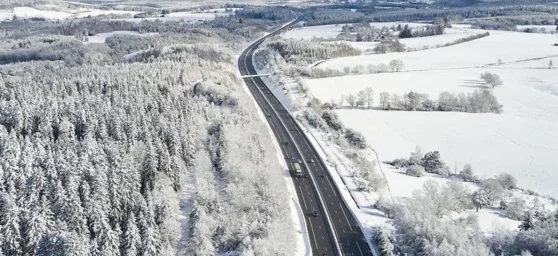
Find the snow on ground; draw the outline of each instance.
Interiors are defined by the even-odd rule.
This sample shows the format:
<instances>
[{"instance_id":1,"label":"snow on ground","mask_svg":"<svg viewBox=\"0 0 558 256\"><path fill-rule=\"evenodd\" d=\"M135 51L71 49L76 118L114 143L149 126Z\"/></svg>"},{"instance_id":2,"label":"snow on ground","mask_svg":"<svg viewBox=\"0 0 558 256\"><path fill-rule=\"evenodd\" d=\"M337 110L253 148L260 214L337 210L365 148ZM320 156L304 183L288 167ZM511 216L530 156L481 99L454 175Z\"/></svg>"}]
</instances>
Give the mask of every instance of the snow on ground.
<instances>
[{"instance_id":1,"label":"snow on ground","mask_svg":"<svg viewBox=\"0 0 558 256\"><path fill-rule=\"evenodd\" d=\"M91 16L92 17L103 15L127 15L132 16L141 12L133 11L111 10L105 10L89 9L91 10L87 10L77 13L74 17L80 18L87 17Z\"/></svg>"},{"instance_id":2,"label":"snow on ground","mask_svg":"<svg viewBox=\"0 0 558 256\"><path fill-rule=\"evenodd\" d=\"M11 20L13 17L13 11L11 10L0 10L0 21Z\"/></svg>"},{"instance_id":3,"label":"snow on ground","mask_svg":"<svg viewBox=\"0 0 558 256\"><path fill-rule=\"evenodd\" d=\"M441 35L431 36L427 37L409 38L400 39L399 41L406 46L408 50L420 50L437 47L450 43L455 42L456 40L483 33L484 31L475 30L471 29L446 29L445 34ZM376 42L347 42L352 46L362 51L371 51L380 43Z\"/></svg>"},{"instance_id":4,"label":"snow on ground","mask_svg":"<svg viewBox=\"0 0 558 256\"><path fill-rule=\"evenodd\" d=\"M326 161L326 166L341 194L343 199L352 213L359 223L370 246L377 252L377 248L373 247L372 241L370 240L374 233L373 228L388 221L379 210L373 209L373 205L378 198L376 197L370 198L371 194L363 193L358 188L353 177L354 170L344 163L348 160L337 150L328 146L325 141L325 134L315 130L310 129L305 131L306 135L317 150L323 160ZM300 94L297 83L290 78L286 79L284 87L279 85L278 77L261 77L272 92L291 114L296 110L293 106L301 103L292 101L304 100L299 97ZM294 187L289 190L291 197L296 198L296 193ZM260 74L272 73L270 70L260 70L254 65ZM287 173L289 181L289 187L293 185L290 175ZM289 95L286 94L284 88L288 90Z\"/></svg>"},{"instance_id":5,"label":"snow on ground","mask_svg":"<svg viewBox=\"0 0 558 256\"><path fill-rule=\"evenodd\" d=\"M518 31L522 31L526 29L537 28L541 34L540 29L544 29L546 32L543 33L551 33L554 32L554 33L558 32L557 27L557 25L518 25L517 28Z\"/></svg>"},{"instance_id":6,"label":"snow on ground","mask_svg":"<svg viewBox=\"0 0 558 256\"><path fill-rule=\"evenodd\" d=\"M64 11L43 10L29 7L17 7L7 10L0 10L0 21L11 20L15 16L19 18L42 18L52 20L62 20L74 18L82 18L91 16L108 15L112 14L119 15L129 15L131 16L140 12L135 11L107 10L79 8L81 9L64 9ZM50 5L41 6L47 9L61 9L57 6Z\"/></svg>"},{"instance_id":7,"label":"snow on ground","mask_svg":"<svg viewBox=\"0 0 558 256\"><path fill-rule=\"evenodd\" d=\"M179 207L180 207L179 215L180 231L181 229L178 245L178 251L185 251L187 248L190 231L190 218L191 212L193 208L193 201L195 197L196 190L195 185L194 178L191 172L189 171L182 176L181 185L181 191Z\"/></svg>"},{"instance_id":8,"label":"snow on ground","mask_svg":"<svg viewBox=\"0 0 558 256\"><path fill-rule=\"evenodd\" d=\"M282 168L285 181L290 198L289 206L290 210L291 218L293 221L292 225L295 232L295 248L293 250L293 255L303 255L308 256L312 254L312 248L310 244L310 238L307 232L305 218L297 198L296 190L288 167L284 157L281 152L281 149L276 139L272 139L277 155L278 161ZM272 130L267 121L262 111L258 106L258 104L252 96L253 103L256 107L258 114L260 118L267 128L271 138L275 137ZM244 83L243 89L247 94L251 94L247 86ZM275 86L271 89L279 94L280 86ZM285 105L288 102L283 93L283 97L280 98ZM276 85L270 81L265 81L268 84ZM263 77L261 79L267 79L269 78Z\"/></svg>"},{"instance_id":9,"label":"snow on ground","mask_svg":"<svg viewBox=\"0 0 558 256\"><path fill-rule=\"evenodd\" d=\"M319 79L309 79L305 81L314 96L325 102L333 99L338 102L341 94L355 94L368 86L375 90L375 104L379 101L379 93L383 91L400 94L412 91L429 94L435 101L440 92L471 92L486 86L478 79L481 73L487 71L498 74L505 84L493 90L500 103L504 105L504 114L482 114L439 112L391 112L375 110L355 110L345 109L337 111L344 124L363 133L372 147L378 152L380 162L408 156L418 144L425 152L436 150L440 151L442 158L453 171L468 163L472 164L475 173L483 179L504 172L512 173L518 180L518 186L558 198L557 180L558 152L558 73L556 69L548 69L549 60L558 63L558 47L551 46L557 39L549 35L491 31L489 37L453 46L426 51L363 56L335 59L322 63L323 67L341 67L362 64L385 64L394 59L403 59L407 70L423 70L419 71L338 77ZM429 175L419 178L409 176L385 164L380 164L394 198L410 197L414 190L421 189L424 182L430 178L444 183L450 180L436 175ZM477 215L482 229L487 235L503 230L516 230L519 222L506 218L500 210L488 208L478 211L468 211L460 215ZM387 220L371 211L358 219L376 225ZM373 196L358 196L364 192L351 191L357 202L375 200ZM536 198L514 190L514 195L531 202ZM557 207L547 199L539 198L548 211ZM497 62L500 57L505 63L501 65L489 65ZM325 148L335 148L322 139ZM472 183L464 183L473 190L477 186ZM328 154L329 162L333 158Z\"/></svg>"},{"instance_id":10,"label":"snow on ground","mask_svg":"<svg viewBox=\"0 0 558 256\"><path fill-rule=\"evenodd\" d=\"M346 203L350 208L353 214L359 221L366 237L372 237L374 233L374 228L383 225L390 225L391 221L381 212L374 208L374 205L379 198L380 194L365 192L360 190L354 178L355 171L350 160L346 158L337 146L326 139L329 135L314 129L308 129L306 134L318 150L321 156L326 162L329 171L340 190ZM390 192L396 200L412 196L413 190L420 190L426 180L433 179L441 183L448 183L451 179L429 174L424 177L419 178L408 176L401 171L385 164L380 164L379 160L374 157L374 153L371 149L367 149L367 155L371 156L371 160L379 164L391 190L381 192L383 198L390 198ZM461 216L470 215L477 215L483 231L488 234L502 230L517 230L518 222L504 217L500 211L493 209L481 209L478 213L474 211L469 211L461 214ZM296 84L288 79L285 88L289 89L290 96L286 96L282 87L270 78L266 76L265 81L279 99L290 111L294 111L289 98L295 101L300 101L300 95ZM478 186L472 183L464 183L473 191ZM407 156L414 148L398 156L403 157ZM316 92L315 96L324 92ZM380 154L381 159L385 160L382 154ZM464 92L471 88L464 88ZM265 70L259 73L266 73ZM396 146L397 142L392 144Z\"/></svg>"},{"instance_id":11,"label":"snow on ground","mask_svg":"<svg viewBox=\"0 0 558 256\"><path fill-rule=\"evenodd\" d=\"M385 176L389 182L390 187L394 197L399 198L410 198L414 190L421 190L425 182L429 180L434 180L440 184L444 184L451 181L451 178L445 178L438 175L428 174L419 178L406 175L403 170L398 170L389 165L382 164ZM482 208L477 212L473 209L468 210L458 214L454 212L454 217L477 216L479 221L479 226L486 236L504 231L517 231L518 227L521 222L513 219L507 218L504 212L495 208ZM512 195L523 199L526 203L527 208L532 207L537 199L543 207L550 212L556 210L558 206L553 204L549 199L527 195L518 190L513 190ZM479 188L477 184L468 182L461 182L468 188L470 192L474 191ZM457 179L455 181L461 181Z\"/></svg>"},{"instance_id":12,"label":"snow on ground","mask_svg":"<svg viewBox=\"0 0 558 256\"><path fill-rule=\"evenodd\" d=\"M488 71L498 74L504 82L503 87L493 90L499 101L504 107L504 114L480 114L445 112L403 112L368 110L339 110L340 117L346 125L362 132L384 161L408 155L418 145L426 151L438 150L447 164L453 168L456 164L460 169L465 163L470 163L478 174L488 178L503 172L508 172L517 177L519 186L558 198L558 190L555 185L558 180L558 172L555 171L558 161L554 156L558 155L558 74L557 69L499 69L468 69L399 73L342 77L306 81L315 96L325 101L338 100L340 93L354 93L369 86L375 90L377 104L379 92L401 93L412 91L429 94L435 101L440 91L461 92L470 92L484 86L478 79L481 72Z\"/></svg>"},{"instance_id":13,"label":"snow on ground","mask_svg":"<svg viewBox=\"0 0 558 256\"><path fill-rule=\"evenodd\" d=\"M461 92L470 92L485 86L479 80L480 74L485 71L495 72L503 78L504 86L494 89L495 94L504 106L504 114L485 114L426 112L389 112L373 110L342 110L338 111L345 125L363 132L369 143L379 154L379 158L375 159L373 151L368 154L377 163L399 157L407 157L419 144L425 151L440 150L443 159L451 169L460 168L466 163L471 163L476 174L482 177L491 177L502 172L509 172L518 178L519 185L547 195L558 196L554 183L558 180L558 174L554 170L558 163L554 157L558 152L558 79L556 69L547 69L549 60L557 58L530 59L556 54L548 43L553 40L546 35L507 32L492 32L494 37L479 44L474 41L455 46L445 47L453 50L432 55L432 50L423 51L420 57L431 66L441 67L437 70L338 77L305 81L314 96L324 101L337 100L341 94L355 93L369 86L375 90L377 103L379 92L402 93L413 91L430 94L435 101L440 91ZM308 135L327 163L330 172L351 210L361 224L368 238L374 233L373 227L392 222L372 206L380 195L359 190L354 178L351 163L339 150L337 146L326 139L328 135L313 129L308 129ZM385 164L378 164L395 199L410 197L413 191L421 188L426 180L431 179L443 183L451 180L434 174L419 178L409 176ZM478 211L466 211L459 216L477 215L483 232L488 235L504 230L517 230L519 222L506 218L501 210L489 208ZM286 97L282 88L272 86L276 95L292 109L289 99L296 105L300 105L301 100L294 83L285 83L291 95ZM557 208L550 200L526 195L517 189L513 194L531 202L536 198L543 201L549 211ZM491 65L483 68L470 68L471 65L485 66L496 62L500 55L507 55L502 66ZM394 58L385 58L373 64L387 63ZM473 183L464 183L473 191L478 186ZM415 52L400 54L402 60ZM366 56L373 59L391 54ZM448 68L443 67L439 62L450 63ZM427 69L416 64L413 69ZM525 68L520 65L530 65L537 68ZM530 47L524 50L520 45ZM543 49L533 49L534 45ZM514 62L526 59L530 61Z\"/></svg>"},{"instance_id":14,"label":"snow on ground","mask_svg":"<svg viewBox=\"0 0 558 256\"><path fill-rule=\"evenodd\" d=\"M334 25L330 25L314 26L298 28L292 29L286 32L282 35L284 38L299 39L303 39L322 38L327 39L336 38L341 32L342 24L336 24Z\"/></svg>"},{"instance_id":15,"label":"snow on ground","mask_svg":"<svg viewBox=\"0 0 558 256\"><path fill-rule=\"evenodd\" d=\"M283 38L302 39L322 38L325 39L334 39L342 32L342 28L344 24L335 24L331 25L309 26L292 29L283 34ZM396 26L400 24L403 26L407 24L412 28L421 27L426 26L431 24L423 23L414 23L392 22L377 22L375 23L370 23L371 26L379 28L387 27L390 28ZM447 34L454 33L465 30L470 28L470 25L464 24L459 24L451 26L454 28L445 29Z\"/></svg>"},{"instance_id":16,"label":"snow on ground","mask_svg":"<svg viewBox=\"0 0 558 256\"><path fill-rule=\"evenodd\" d=\"M400 42L406 46L410 50L420 50L438 47L445 44L451 43L459 39L483 33L486 31L470 29L468 25L456 25L452 28L448 28L445 30L445 34L441 35L426 37L400 39ZM305 27L290 30L283 35L284 38L301 39L323 38L324 39L335 39L341 32L343 24L337 24L333 25L329 25ZM349 40L348 44L364 52L370 52L380 43L376 42L350 42ZM400 24L409 24L411 28L429 25L424 23L405 23L389 22L387 23L371 23L372 26L380 27L389 27L396 26Z\"/></svg>"},{"instance_id":17,"label":"snow on ground","mask_svg":"<svg viewBox=\"0 0 558 256\"><path fill-rule=\"evenodd\" d=\"M394 197L399 198L411 198L413 191L420 190L422 189L424 183L428 180L434 180L440 184L444 184L451 181L450 179L444 178L437 175L429 174L419 178L410 176L405 174L404 171L395 169L388 165L383 164L384 171ZM483 208L477 212L474 210L468 210L459 214L454 214L454 217L477 216L479 221L479 225L482 231L487 235L488 235L502 231L512 231L517 230L520 223L520 221L513 220L505 217L500 210L489 208ZM471 183L463 183L471 192L478 188L477 184Z\"/></svg>"},{"instance_id":18,"label":"snow on ground","mask_svg":"<svg viewBox=\"0 0 558 256\"><path fill-rule=\"evenodd\" d=\"M56 20L62 20L70 17L72 14L64 12L52 11L41 10L33 8L27 7L15 7L13 10L13 15L17 16L19 18L42 18Z\"/></svg>"},{"instance_id":19,"label":"snow on ground","mask_svg":"<svg viewBox=\"0 0 558 256\"><path fill-rule=\"evenodd\" d=\"M159 34L157 33L139 33L135 31L113 31L115 32L101 33L97 34L93 36L89 36L87 37L88 41L88 43L104 43L106 39L107 38L115 34L126 34L130 35L147 36L154 36Z\"/></svg>"},{"instance_id":20,"label":"snow on ground","mask_svg":"<svg viewBox=\"0 0 558 256\"><path fill-rule=\"evenodd\" d=\"M181 12L175 12L177 13L172 13L164 17L158 17L138 18L134 18L116 19L119 20L123 20L123 21L139 23L144 20L153 21L157 20L164 21L178 21L183 20L187 22L195 22L199 21L212 20L216 17L222 15L228 15L228 13L203 13Z\"/></svg>"},{"instance_id":21,"label":"snow on ground","mask_svg":"<svg viewBox=\"0 0 558 256\"><path fill-rule=\"evenodd\" d=\"M452 46L421 51L396 53L368 55L332 59L320 64L320 67L327 68L333 68L341 70L345 67L353 67L359 65L363 65L387 63L394 59L402 59L405 65L405 70L416 70L445 69L471 67L476 67L492 63L497 63L497 59L502 59L505 63L539 57L552 56L558 56L558 47L553 46L558 40L555 35L543 34L532 34L516 32L496 31L490 31L490 36L465 43Z\"/></svg>"},{"instance_id":22,"label":"snow on ground","mask_svg":"<svg viewBox=\"0 0 558 256\"><path fill-rule=\"evenodd\" d=\"M552 64L554 68L558 67L558 56L554 57L537 59L533 60L518 62L511 63L502 65L501 67L508 68L512 68L527 69L525 68L534 69L547 69L549 68L549 64L552 60Z\"/></svg>"}]
</instances>

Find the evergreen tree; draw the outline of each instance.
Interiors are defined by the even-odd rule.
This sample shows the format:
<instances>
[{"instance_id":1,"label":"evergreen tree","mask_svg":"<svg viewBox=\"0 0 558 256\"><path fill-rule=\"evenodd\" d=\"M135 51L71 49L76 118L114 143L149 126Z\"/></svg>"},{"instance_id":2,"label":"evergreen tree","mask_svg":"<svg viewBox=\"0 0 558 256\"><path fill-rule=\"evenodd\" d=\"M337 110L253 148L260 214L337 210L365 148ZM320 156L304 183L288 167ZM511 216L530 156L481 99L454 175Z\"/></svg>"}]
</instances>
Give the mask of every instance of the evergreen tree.
<instances>
[{"instance_id":1,"label":"evergreen tree","mask_svg":"<svg viewBox=\"0 0 558 256\"><path fill-rule=\"evenodd\" d=\"M132 212L127 220L126 225L126 229L124 233L123 243L124 249L123 255L128 256L133 256L138 255L142 247L142 243L140 234L138 228L136 224L135 216Z\"/></svg>"},{"instance_id":2,"label":"evergreen tree","mask_svg":"<svg viewBox=\"0 0 558 256\"><path fill-rule=\"evenodd\" d=\"M434 152L430 152L426 153L422 159L422 164L425 169L426 172L432 173L436 173L437 171L445 166L444 164L440 159L440 155L438 151L432 151Z\"/></svg>"}]
</instances>

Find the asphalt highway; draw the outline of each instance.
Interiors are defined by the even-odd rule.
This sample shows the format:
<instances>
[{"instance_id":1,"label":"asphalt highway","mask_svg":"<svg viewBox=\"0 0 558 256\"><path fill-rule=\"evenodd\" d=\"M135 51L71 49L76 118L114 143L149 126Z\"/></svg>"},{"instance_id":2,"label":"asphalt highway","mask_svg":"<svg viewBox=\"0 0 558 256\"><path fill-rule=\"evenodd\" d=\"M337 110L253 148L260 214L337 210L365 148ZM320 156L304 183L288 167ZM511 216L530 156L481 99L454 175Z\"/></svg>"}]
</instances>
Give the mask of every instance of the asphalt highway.
<instances>
[{"instance_id":1,"label":"asphalt highway","mask_svg":"<svg viewBox=\"0 0 558 256\"><path fill-rule=\"evenodd\" d=\"M246 84L265 116L276 138L290 170L294 169L293 164L300 161L304 178L298 178L291 172L299 203L304 214L313 255L373 255L358 224L341 197L338 189L317 152L293 118L290 114L268 88L259 76L243 78ZM239 58L238 65L241 75L258 75L252 63L253 53L266 38L274 35L291 26L290 25L271 33L267 36L255 42L245 49Z\"/></svg>"}]
</instances>

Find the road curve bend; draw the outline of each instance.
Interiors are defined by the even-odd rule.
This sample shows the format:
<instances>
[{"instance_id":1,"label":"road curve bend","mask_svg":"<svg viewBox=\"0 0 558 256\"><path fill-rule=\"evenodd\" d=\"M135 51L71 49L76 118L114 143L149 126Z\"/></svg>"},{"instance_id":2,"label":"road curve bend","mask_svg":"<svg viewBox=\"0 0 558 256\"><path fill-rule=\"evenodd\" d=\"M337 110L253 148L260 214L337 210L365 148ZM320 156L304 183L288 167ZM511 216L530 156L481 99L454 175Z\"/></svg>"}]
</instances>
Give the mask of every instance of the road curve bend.
<instances>
[{"instance_id":1,"label":"road curve bend","mask_svg":"<svg viewBox=\"0 0 558 256\"><path fill-rule=\"evenodd\" d=\"M313 255L373 255L359 225L343 200L338 188L328 172L325 164L300 127L291 115L273 94L260 77L256 76L245 77L244 81L264 114L276 138L290 170L294 170L293 163L299 162L305 177L299 178L292 175L294 185L296 190L299 203L304 214ZM264 40L279 33L283 30L289 28L300 20L296 20L283 27L255 41L243 51L238 60L238 66L242 76L257 75L252 60L254 52Z\"/></svg>"}]
</instances>

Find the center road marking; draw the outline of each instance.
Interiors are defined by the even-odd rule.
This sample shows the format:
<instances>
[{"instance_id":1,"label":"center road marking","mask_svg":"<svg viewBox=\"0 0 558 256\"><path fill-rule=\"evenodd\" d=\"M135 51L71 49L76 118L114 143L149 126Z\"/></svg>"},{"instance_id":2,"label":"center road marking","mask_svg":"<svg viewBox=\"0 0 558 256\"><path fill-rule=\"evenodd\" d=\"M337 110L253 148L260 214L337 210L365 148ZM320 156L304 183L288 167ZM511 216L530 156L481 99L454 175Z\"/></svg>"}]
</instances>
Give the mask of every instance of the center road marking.
<instances>
[{"instance_id":1,"label":"center road marking","mask_svg":"<svg viewBox=\"0 0 558 256\"><path fill-rule=\"evenodd\" d=\"M336 197L337 195L334 188L333 187L331 183L327 177L326 178L333 191L335 195Z\"/></svg>"},{"instance_id":2,"label":"center road marking","mask_svg":"<svg viewBox=\"0 0 558 256\"><path fill-rule=\"evenodd\" d=\"M348 219L344 211L343 207L339 202L339 205L347 222L351 231L353 231L353 230L349 221L348 220Z\"/></svg>"},{"instance_id":3,"label":"center road marking","mask_svg":"<svg viewBox=\"0 0 558 256\"><path fill-rule=\"evenodd\" d=\"M303 200L304 206L305 206L305 210L307 210L307 206L305 200L301 189L300 188L301 187L298 187L300 191L300 194Z\"/></svg>"},{"instance_id":4,"label":"center road marking","mask_svg":"<svg viewBox=\"0 0 558 256\"><path fill-rule=\"evenodd\" d=\"M308 222L310 225L310 229L312 230L312 234L314 242L314 244L317 246L318 245L315 237L314 230L312 226L312 222L310 218Z\"/></svg>"}]
</instances>

